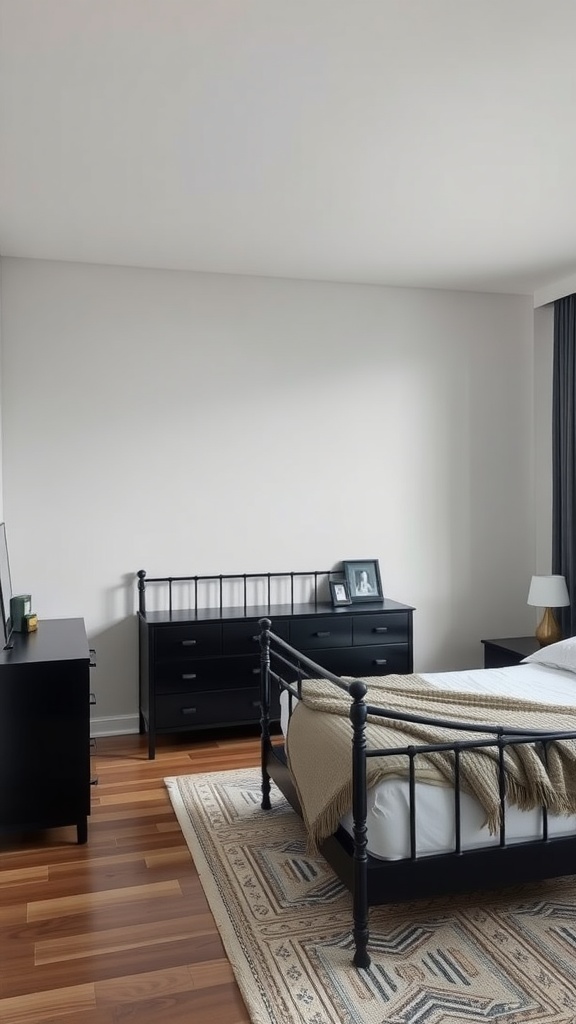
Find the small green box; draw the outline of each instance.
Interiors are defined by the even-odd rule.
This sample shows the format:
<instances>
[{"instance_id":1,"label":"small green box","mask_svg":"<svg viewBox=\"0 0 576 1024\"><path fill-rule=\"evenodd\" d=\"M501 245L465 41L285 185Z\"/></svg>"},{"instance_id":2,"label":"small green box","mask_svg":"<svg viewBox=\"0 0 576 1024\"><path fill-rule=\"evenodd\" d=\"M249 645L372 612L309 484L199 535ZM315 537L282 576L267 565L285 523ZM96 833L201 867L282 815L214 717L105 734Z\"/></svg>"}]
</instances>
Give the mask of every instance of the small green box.
<instances>
[{"instance_id":1,"label":"small green box","mask_svg":"<svg viewBox=\"0 0 576 1024\"><path fill-rule=\"evenodd\" d=\"M10 600L10 615L12 623L12 627L13 631L23 632L24 626L24 616L31 613L31 595L27 594L13 596Z\"/></svg>"}]
</instances>

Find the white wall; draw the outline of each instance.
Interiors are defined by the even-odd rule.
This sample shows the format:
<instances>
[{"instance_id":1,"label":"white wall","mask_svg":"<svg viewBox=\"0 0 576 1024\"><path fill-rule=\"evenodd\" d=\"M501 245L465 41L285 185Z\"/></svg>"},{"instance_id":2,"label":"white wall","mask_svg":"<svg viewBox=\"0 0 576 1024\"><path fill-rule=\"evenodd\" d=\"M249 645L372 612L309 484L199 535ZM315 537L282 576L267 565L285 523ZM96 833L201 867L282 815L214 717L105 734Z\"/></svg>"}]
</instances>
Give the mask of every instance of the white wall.
<instances>
[{"instance_id":1,"label":"white wall","mask_svg":"<svg viewBox=\"0 0 576 1024\"><path fill-rule=\"evenodd\" d=\"M3 356L4 500L15 590L30 590L39 617L83 616L98 653L96 714L122 729L136 725L137 671L134 573L143 566L151 575L324 569L344 558L379 558L386 595L415 606L415 669L428 670L482 664L481 637L521 634L533 628L525 594L534 568L533 431L533 312L530 298L248 278L6 259L3 268Z\"/></svg>"},{"instance_id":2,"label":"white wall","mask_svg":"<svg viewBox=\"0 0 576 1024\"><path fill-rule=\"evenodd\" d=\"M3 476L2 453L3 448L2 439L2 413L1 409L3 389L2 384L2 319L2 262L0 258L0 522L4 520L3 505Z\"/></svg>"}]
</instances>

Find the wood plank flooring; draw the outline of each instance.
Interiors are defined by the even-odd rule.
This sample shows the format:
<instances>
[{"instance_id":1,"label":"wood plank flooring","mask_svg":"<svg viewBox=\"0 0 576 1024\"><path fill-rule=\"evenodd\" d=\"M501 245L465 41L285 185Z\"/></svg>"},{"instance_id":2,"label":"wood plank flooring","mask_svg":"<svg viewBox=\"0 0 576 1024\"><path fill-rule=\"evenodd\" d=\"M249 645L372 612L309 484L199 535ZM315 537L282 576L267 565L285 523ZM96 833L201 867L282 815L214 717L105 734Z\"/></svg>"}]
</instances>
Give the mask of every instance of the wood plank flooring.
<instances>
[{"instance_id":1,"label":"wood plank flooring","mask_svg":"<svg viewBox=\"0 0 576 1024\"><path fill-rule=\"evenodd\" d=\"M77 846L74 827L0 839L0 1020L6 1024L143 1024L192 1024L249 1024L249 1018L162 780L168 776L255 766L260 762L258 737L182 738L161 737L155 761L148 761L145 739L135 736L99 739L91 763L99 784L92 788L92 809L86 846Z\"/></svg>"}]
</instances>

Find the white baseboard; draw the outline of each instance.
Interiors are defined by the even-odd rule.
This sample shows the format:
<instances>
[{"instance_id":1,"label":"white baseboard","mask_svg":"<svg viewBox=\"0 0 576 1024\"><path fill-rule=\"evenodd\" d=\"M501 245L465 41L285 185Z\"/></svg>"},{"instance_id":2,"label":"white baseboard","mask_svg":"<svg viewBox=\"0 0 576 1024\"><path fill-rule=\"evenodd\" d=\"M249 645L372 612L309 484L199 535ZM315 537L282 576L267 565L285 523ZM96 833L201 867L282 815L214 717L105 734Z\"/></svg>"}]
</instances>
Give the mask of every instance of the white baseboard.
<instances>
[{"instance_id":1,"label":"white baseboard","mask_svg":"<svg viewBox=\"0 0 576 1024\"><path fill-rule=\"evenodd\" d=\"M118 735L125 735L139 733L139 714L131 715L92 717L90 724L90 733L92 737L100 737Z\"/></svg>"}]
</instances>

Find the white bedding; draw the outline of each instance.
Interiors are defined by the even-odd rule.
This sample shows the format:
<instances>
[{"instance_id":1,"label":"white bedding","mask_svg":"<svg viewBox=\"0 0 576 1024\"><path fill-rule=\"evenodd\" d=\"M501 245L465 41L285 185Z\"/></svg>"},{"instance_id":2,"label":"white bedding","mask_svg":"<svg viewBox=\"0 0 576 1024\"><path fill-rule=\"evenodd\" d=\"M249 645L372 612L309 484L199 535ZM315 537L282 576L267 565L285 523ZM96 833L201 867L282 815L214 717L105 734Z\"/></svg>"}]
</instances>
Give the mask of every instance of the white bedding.
<instances>
[{"instance_id":1,"label":"white bedding","mask_svg":"<svg viewBox=\"0 0 576 1024\"><path fill-rule=\"evenodd\" d=\"M512 696L540 703L551 703L570 706L576 704L576 673L531 663L496 669L479 669L438 673L420 673L430 684L440 689ZM410 856L409 820L409 780L384 780L368 791L367 831L369 852L378 858L392 860L402 859ZM416 853L420 855L452 851L455 843L454 800L453 790L416 782ZM491 836L483 823L483 810L473 797L461 794L461 825L462 849L468 849L498 844L500 836ZM516 807L506 804L506 842L511 843L539 837L542 833L541 810L521 811ZM548 835L553 836L576 833L576 816L560 816L548 814ZM285 736L288 723L288 695L284 691L281 695L281 726ZM352 815L348 814L342 821L342 826L352 833Z\"/></svg>"}]
</instances>

